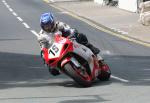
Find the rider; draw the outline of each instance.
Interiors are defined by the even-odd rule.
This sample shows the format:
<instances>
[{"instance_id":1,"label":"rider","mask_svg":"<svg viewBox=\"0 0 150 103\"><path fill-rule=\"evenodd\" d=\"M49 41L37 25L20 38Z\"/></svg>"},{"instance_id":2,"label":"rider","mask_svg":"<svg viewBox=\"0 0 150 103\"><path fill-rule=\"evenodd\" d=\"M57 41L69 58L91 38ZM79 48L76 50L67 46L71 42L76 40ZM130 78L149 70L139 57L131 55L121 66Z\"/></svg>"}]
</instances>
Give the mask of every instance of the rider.
<instances>
[{"instance_id":1,"label":"rider","mask_svg":"<svg viewBox=\"0 0 150 103\"><path fill-rule=\"evenodd\" d=\"M53 39L54 35L58 33L56 32L60 32L57 34L61 34L64 37L69 37L67 36L74 37L75 37L77 42L84 45L90 49L96 56L97 54L98 60L102 60L101 56L98 55L100 51L99 49L95 47L91 44L88 41L86 36L82 33L77 33L79 32L75 29L73 29L68 25L64 23L59 21L55 21L53 14L50 12L46 13L43 13L41 16L40 21L40 25L42 29L41 30L39 34L41 35L38 38L39 44L40 42L41 50L44 47L48 48ZM53 75L58 75L59 73L60 72L56 69L49 68L50 73Z\"/></svg>"}]
</instances>

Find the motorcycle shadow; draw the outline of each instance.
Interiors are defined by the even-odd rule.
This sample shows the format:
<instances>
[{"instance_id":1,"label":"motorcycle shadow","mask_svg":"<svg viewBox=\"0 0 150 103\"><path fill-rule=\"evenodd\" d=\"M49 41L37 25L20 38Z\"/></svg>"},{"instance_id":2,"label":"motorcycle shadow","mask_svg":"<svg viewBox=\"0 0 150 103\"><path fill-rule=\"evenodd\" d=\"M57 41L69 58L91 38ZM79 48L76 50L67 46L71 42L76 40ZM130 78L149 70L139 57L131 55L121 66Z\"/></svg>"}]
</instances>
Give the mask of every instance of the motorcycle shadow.
<instances>
[{"instance_id":1,"label":"motorcycle shadow","mask_svg":"<svg viewBox=\"0 0 150 103\"><path fill-rule=\"evenodd\" d=\"M71 87L76 88L87 88L89 87L84 87L80 85L74 81L65 81L57 84L60 86L68 87L73 88ZM112 84L114 81L115 80L111 81L112 80L108 81L104 81L96 80L94 81L93 82L93 83L91 87L101 86L108 85Z\"/></svg>"},{"instance_id":2,"label":"motorcycle shadow","mask_svg":"<svg viewBox=\"0 0 150 103\"><path fill-rule=\"evenodd\" d=\"M97 79L97 80L93 81L93 83L91 87L98 87L98 86L107 86L107 85L115 84L116 83L118 84L119 83L119 84L125 84L124 82L122 82L113 78L110 78L110 80L107 81L101 81ZM72 80L63 81L63 82L56 83L55 85L57 85L58 86L59 85L59 86L70 87L70 88L88 88L88 87L84 87L78 84L74 81ZM50 85L52 85L51 83ZM53 85L54 85L54 84Z\"/></svg>"}]
</instances>

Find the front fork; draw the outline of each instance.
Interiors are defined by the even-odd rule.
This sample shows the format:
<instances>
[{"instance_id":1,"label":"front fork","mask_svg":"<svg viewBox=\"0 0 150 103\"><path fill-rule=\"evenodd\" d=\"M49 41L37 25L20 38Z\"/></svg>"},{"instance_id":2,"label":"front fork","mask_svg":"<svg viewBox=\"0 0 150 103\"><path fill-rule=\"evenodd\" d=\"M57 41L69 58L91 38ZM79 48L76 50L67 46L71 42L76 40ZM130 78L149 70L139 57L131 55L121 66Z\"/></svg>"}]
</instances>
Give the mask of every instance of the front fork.
<instances>
[{"instance_id":1,"label":"front fork","mask_svg":"<svg viewBox=\"0 0 150 103\"><path fill-rule=\"evenodd\" d=\"M67 63L71 61L77 68L80 68L81 66L79 62L73 57L67 57L69 58L65 58L63 61L62 59L61 66L62 67Z\"/></svg>"},{"instance_id":2,"label":"front fork","mask_svg":"<svg viewBox=\"0 0 150 103\"><path fill-rule=\"evenodd\" d=\"M84 73L83 74L85 73L86 74L85 72L87 72L87 74L91 77L92 77L91 74L91 70L88 70L91 68L86 68L81 65L76 59L77 58L72 57L70 58L65 58L61 63L61 67L62 67L68 62L70 62L74 64L74 66L78 69L82 69L80 70ZM86 70L85 71L85 69L86 69Z\"/></svg>"}]
</instances>

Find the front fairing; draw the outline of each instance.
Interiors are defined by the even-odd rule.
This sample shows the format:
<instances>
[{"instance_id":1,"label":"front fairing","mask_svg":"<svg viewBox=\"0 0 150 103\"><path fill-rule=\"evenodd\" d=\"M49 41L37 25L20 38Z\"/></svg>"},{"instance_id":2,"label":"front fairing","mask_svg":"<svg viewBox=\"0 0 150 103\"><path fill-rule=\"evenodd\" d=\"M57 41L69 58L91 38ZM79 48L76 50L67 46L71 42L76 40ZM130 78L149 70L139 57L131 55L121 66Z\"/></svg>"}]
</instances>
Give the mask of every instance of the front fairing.
<instances>
[{"instance_id":1,"label":"front fairing","mask_svg":"<svg viewBox=\"0 0 150 103\"><path fill-rule=\"evenodd\" d=\"M56 36L53 43L50 47L50 48L47 49L47 55L44 57L48 58L46 60L47 62L46 63L53 67L57 67L57 64L67 52L69 52L73 51L73 46L72 42L68 39L60 36Z\"/></svg>"}]
</instances>

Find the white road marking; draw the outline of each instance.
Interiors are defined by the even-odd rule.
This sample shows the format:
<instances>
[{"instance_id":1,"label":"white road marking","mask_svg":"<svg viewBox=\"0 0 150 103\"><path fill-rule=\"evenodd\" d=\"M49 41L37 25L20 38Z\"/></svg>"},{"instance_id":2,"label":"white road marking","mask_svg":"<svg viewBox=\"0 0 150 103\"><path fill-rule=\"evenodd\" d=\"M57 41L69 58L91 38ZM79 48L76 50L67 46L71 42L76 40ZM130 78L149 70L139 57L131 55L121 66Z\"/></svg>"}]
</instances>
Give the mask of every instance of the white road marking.
<instances>
[{"instance_id":1,"label":"white road marking","mask_svg":"<svg viewBox=\"0 0 150 103\"><path fill-rule=\"evenodd\" d=\"M30 28L30 26L26 23L24 22L22 23L26 28Z\"/></svg>"},{"instance_id":2,"label":"white road marking","mask_svg":"<svg viewBox=\"0 0 150 103\"><path fill-rule=\"evenodd\" d=\"M122 34L128 34L128 32L126 32L122 31Z\"/></svg>"},{"instance_id":3,"label":"white road marking","mask_svg":"<svg viewBox=\"0 0 150 103\"><path fill-rule=\"evenodd\" d=\"M110 55L111 54L109 50L106 50L106 54Z\"/></svg>"},{"instance_id":4,"label":"white road marking","mask_svg":"<svg viewBox=\"0 0 150 103\"><path fill-rule=\"evenodd\" d=\"M120 30L116 31L122 33L122 31Z\"/></svg>"},{"instance_id":5,"label":"white road marking","mask_svg":"<svg viewBox=\"0 0 150 103\"><path fill-rule=\"evenodd\" d=\"M123 34L127 34L129 33L116 28L110 28L113 30Z\"/></svg>"},{"instance_id":6,"label":"white road marking","mask_svg":"<svg viewBox=\"0 0 150 103\"><path fill-rule=\"evenodd\" d=\"M111 78L118 80L122 82L128 83L130 81L125 79L124 79L111 75Z\"/></svg>"},{"instance_id":7,"label":"white road marking","mask_svg":"<svg viewBox=\"0 0 150 103\"><path fill-rule=\"evenodd\" d=\"M4 5L7 7L9 7L9 6L5 1Z\"/></svg>"},{"instance_id":8,"label":"white road marking","mask_svg":"<svg viewBox=\"0 0 150 103\"><path fill-rule=\"evenodd\" d=\"M103 50L102 49L101 54L106 55L112 55L112 53L108 50Z\"/></svg>"},{"instance_id":9,"label":"white road marking","mask_svg":"<svg viewBox=\"0 0 150 103\"><path fill-rule=\"evenodd\" d=\"M13 12L11 13L15 16L17 16L17 14L13 11L12 7L11 9L10 7L7 3L7 2L3 0L2 2L4 3L9 10L11 12ZM20 21L24 23L21 23L27 28L29 29L30 27L27 23L23 22L23 19L22 18L18 16L19 17L15 17Z\"/></svg>"},{"instance_id":10,"label":"white road marking","mask_svg":"<svg viewBox=\"0 0 150 103\"><path fill-rule=\"evenodd\" d=\"M39 37L39 34L34 30L30 30L35 36Z\"/></svg>"},{"instance_id":11,"label":"white road marking","mask_svg":"<svg viewBox=\"0 0 150 103\"><path fill-rule=\"evenodd\" d=\"M61 12L58 13L65 14L69 14L69 12L65 11Z\"/></svg>"},{"instance_id":12,"label":"white road marking","mask_svg":"<svg viewBox=\"0 0 150 103\"><path fill-rule=\"evenodd\" d=\"M18 17L17 18L18 20L22 22L24 20L22 18Z\"/></svg>"},{"instance_id":13,"label":"white road marking","mask_svg":"<svg viewBox=\"0 0 150 103\"><path fill-rule=\"evenodd\" d=\"M18 15L14 12L11 13L15 16L16 16Z\"/></svg>"},{"instance_id":14,"label":"white road marking","mask_svg":"<svg viewBox=\"0 0 150 103\"><path fill-rule=\"evenodd\" d=\"M9 11L12 12L14 10L11 8L9 8Z\"/></svg>"},{"instance_id":15,"label":"white road marking","mask_svg":"<svg viewBox=\"0 0 150 103\"><path fill-rule=\"evenodd\" d=\"M4 0L1 2L5 3L7 1Z\"/></svg>"},{"instance_id":16,"label":"white road marking","mask_svg":"<svg viewBox=\"0 0 150 103\"><path fill-rule=\"evenodd\" d=\"M143 69L146 71L150 71L150 69Z\"/></svg>"},{"instance_id":17,"label":"white road marking","mask_svg":"<svg viewBox=\"0 0 150 103\"><path fill-rule=\"evenodd\" d=\"M145 81L150 81L150 78L146 78L148 79L141 79Z\"/></svg>"},{"instance_id":18,"label":"white road marking","mask_svg":"<svg viewBox=\"0 0 150 103\"><path fill-rule=\"evenodd\" d=\"M4 3L7 8L10 7L6 2Z\"/></svg>"},{"instance_id":19,"label":"white road marking","mask_svg":"<svg viewBox=\"0 0 150 103\"><path fill-rule=\"evenodd\" d=\"M9 10L10 6L6 4L6 6Z\"/></svg>"},{"instance_id":20,"label":"white road marking","mask_svg":"<svg viewBox=\"0 0 150 103\"><path fill-rule=\"evenodd\" d=\"M5 0L2 1L5 5L6 1Z\"/></svg>"},{"instance_id":21,"label":"white road marking","mask_svg":"<svg viewBox=\"0 0 150 103\"><path fill-rule=\"evenodd\" d=\"M35 67L37 66L33 67L35 66L31 67L33 66L27 68L36 69L43 69L43 67Z\"/></svg>"},{"instance_id":22,"label":"white road marking","mask_svg":"<svg viewBox=\"0 0 150 103\"><path fill-rule=\"evenodd\" d=\"M56 2L54 0L50 0L52 2Z\"/></svg>"}]
</instances>

